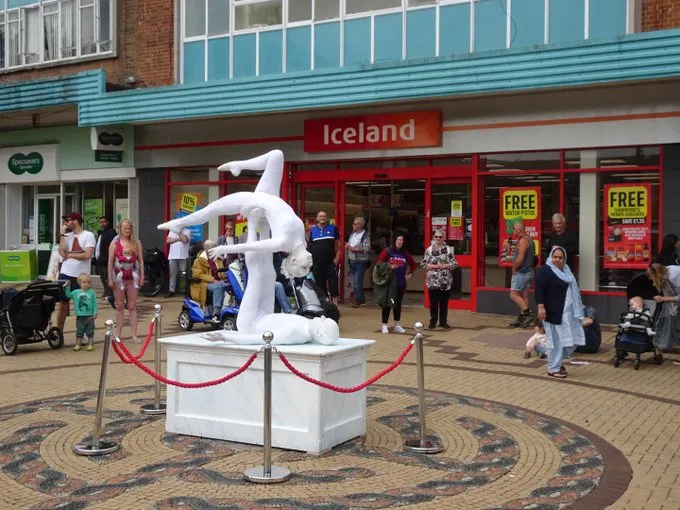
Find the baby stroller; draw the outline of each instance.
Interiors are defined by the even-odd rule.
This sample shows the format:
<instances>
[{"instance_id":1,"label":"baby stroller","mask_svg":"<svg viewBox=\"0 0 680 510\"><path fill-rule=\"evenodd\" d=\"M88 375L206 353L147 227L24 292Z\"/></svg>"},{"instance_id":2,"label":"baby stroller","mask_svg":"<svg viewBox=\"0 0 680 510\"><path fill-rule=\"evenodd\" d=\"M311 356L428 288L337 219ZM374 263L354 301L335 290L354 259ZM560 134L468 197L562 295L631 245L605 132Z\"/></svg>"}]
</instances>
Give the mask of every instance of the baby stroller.
<instances>
[{"instance_id":1,"label":"baby stroller","mask_svg":"<svg viewBox=\"0 0 680 510\"><path fill-rule=\"evenodd\" d=\"M639 369L642 354L649 352L654 353L653 360L660 365L663 361L663 354L653 345L653 327L661 307L655 307L653 315L647 307L641 312L628 310L620 315L620 322L615 341L615 355L614 366L618 367L622 361L626 359L628 353L636 354L632 364L635 370ZM640 274L633 278L627 288L628 299L639 295L645 302L645 306L649 303L654 303L653 298L657 292L650 284L649 280L645 274Z\"/></svg>"},{"instance_id":2,"label":"baby stroller","mask_svg":"<svg viewBox=\"0 0 680 510\"><path fill-rule=\"evenodd\" d=\"M51 327L51 316L55 308L56 301L63 295L63 288L64 282L38 281L28 285L24 290L19 291L12 288L3 290L0 294L0 334L2 349L7 356L16 354L19 344L37 343L46 339L51 348L56 349L62 347L64 340L63 333L58 327Z\"/></svg>"}]
</instances>

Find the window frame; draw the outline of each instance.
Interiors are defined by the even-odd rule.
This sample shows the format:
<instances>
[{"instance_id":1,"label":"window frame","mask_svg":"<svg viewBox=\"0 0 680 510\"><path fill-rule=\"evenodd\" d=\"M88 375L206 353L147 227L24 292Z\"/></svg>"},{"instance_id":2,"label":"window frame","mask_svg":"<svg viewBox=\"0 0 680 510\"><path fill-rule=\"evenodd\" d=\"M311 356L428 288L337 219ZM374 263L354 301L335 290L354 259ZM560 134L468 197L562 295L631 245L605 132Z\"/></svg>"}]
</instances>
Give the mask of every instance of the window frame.
<instances>
[{"instance_id":1,"label":"window frame","mask_svg":"<svg viewBox=\"0 0 680 510\"><path fill-rule=\"evenodd\" d=\"M102 29L100 11L103 0L73 0L73 7L76 19L73 34L75 50L75 55L63 57L63 50L64 32L62 22L63 18L64 0L36 0L35 3L9 9L4 7L5 3L1 2L0 11L1 19L0 24L3 28L5 41L2 58L3 64L0 68L0 75L21 70L70 64L84 61L117 57L117 0L107 0L109 8L109 29L110 38L106 41L101 40ZM37 8L38 25L36 61L27 62L27 12ZM82 11L89 9L93 9L93 17L94 53L82 53L81 34L83 20ZM46 40L46 17L57 15L57 46L54 50L55 58L47 59L45 44ZM13 60L10 51L10 24L18 24L19 28L18 40L19 46L16 55L17 64L9 65ZM44 12L56 7L56 12ZM90 5L83 5L83 1L90 1ZM36 38L31 36L31 44ZM101 49L107 44L109 49Z\"/></svg>"},{"instance_id":2,"label":"window frame","mask_svg":"<svg viewBox=\"0 0 680 510\"><path fill-rule=\"evenodd\" d=\"M436 22L435 31L435 58L441 57L440 44L441 40L440 25L441 8L453 5L470 4L470 10L468 22L470 37L467 54L476 53L475 24L475 5L482 0L435 0L431 3L422 5L409 5L409 0L400 0L400 6L349 14L346 13L346 0L339 0L339 13L337 17L315 20L316 0L311 0L311 19L289 22L289 0L282 0L281 24L235 29L235 8L238 6L261 3L268 0L229 0L229 33L208 36L206 19L206 34L187 38L184 34L184 21L186 17L186 0L180 0L180 14L181 18L178 43L180 51L179 77L182 82L184 75L184 43L203 41L205 58L203 79L207 82L209 74L207 54L208 40L215 37L229 37L229 68L228 79L234 79L233 59L234 55L234 37L253 33L256 38L256 51L255 76L260 76L259 53L261 33L273 30L283 30L282 61L282 74L286 74L286 33L289 28L310 27L311 32L310 51L310 72L315 70L314 58L316 41L315 27L325 23L340 23L339 69L345 67L344 33L343 26L346 21L365 18L370 20L371 41L370 56L370 64L375 64L375 17L380 16L402 13L402 36L401 61L407 60L407 13L427 9L434 9ZM512 0L505 0L506 18L506 39L504 49L512 48L513 36ZM635 31L637 11L634 7L636 0L626 0L626 34ZM549 0L545 0L544 19L544 44L549 44L550 11ZM590 0L573 0L584 2L584 42L589 39L589 11ZM207 14L207 0L203 0L205 8Z\"/></svg>"}]
</instances>

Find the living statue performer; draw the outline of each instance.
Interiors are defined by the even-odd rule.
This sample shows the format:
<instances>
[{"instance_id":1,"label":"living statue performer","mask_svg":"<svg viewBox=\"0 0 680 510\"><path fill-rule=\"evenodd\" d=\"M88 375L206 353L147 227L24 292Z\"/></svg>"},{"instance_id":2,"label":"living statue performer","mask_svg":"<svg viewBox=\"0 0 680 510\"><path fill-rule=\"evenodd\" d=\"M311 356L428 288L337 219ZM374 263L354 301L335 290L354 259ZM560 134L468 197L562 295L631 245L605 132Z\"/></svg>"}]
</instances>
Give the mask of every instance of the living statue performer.
<instances>
[{"instance_id":1,"label":"living statue performer","mask_svg":"<svg viewBox=\"0 0 680 510\"><path fill-rule=\"evenodd\" d=\"M284 345L308 343L312 341L328 345L335 343L340 335L337 323L330 318L310 319L297 315L274 314L274 283L276 278L273 262L273 253L280 251L289 253L282 263L282 272L288 277L305 277L312 266L312 256L307 250L304 224L289 205L279 197L281 181L283 174L283 153L277 149L266 154L249 160L231 162L220 166L218 170L229 170L237 177L243 169L264 170L254 192L240 192L227 195L190 215L159 225L158 229L178 231L185 227L204 223L217 216L240 214L248 220L247 241L236 245L219 246L209 251L210 258L214 258L233 253L244 252L248 271L248 281L237 319L237 331L221 332L226 341L242 344L263 344L262 335L268 329L274 333L273 344Z\"/></svg>"}]
</instances>

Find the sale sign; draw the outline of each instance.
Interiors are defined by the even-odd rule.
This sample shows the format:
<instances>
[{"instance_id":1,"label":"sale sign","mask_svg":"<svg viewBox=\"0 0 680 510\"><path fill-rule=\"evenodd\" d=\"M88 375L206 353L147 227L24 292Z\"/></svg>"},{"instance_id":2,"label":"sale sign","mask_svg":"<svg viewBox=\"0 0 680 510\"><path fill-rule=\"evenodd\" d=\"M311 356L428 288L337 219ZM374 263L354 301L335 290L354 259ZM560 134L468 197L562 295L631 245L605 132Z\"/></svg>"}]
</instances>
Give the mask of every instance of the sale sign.
<instances>
[{"instance_id":1,"label":"sale sign","mask_svg":"<svg viewBox=\"0 0 680 510\"><path fill-rule=\"evenodd\" d=\"M651 230L651 186L647 184L609 184L604 186L604 197L605 201L604 214L604 267L613 269L620 268L645 268L650 264Z\"/></svg>"},{"instance_id":2,"label":"sale sign","mask_svg":"<svg viewBox=\"0 0 680 510\"><path fill-rule=\"evenodd\" d=\"M535 254L540 257L541 235L541 187L528 187L526 188L503 188L499 190L500 195L499 242L499 267L511 267L514 259L519 238L513 235L513 226L520 220L525 225L526 233L534 243Z\"/></svg>"}]
</instances>

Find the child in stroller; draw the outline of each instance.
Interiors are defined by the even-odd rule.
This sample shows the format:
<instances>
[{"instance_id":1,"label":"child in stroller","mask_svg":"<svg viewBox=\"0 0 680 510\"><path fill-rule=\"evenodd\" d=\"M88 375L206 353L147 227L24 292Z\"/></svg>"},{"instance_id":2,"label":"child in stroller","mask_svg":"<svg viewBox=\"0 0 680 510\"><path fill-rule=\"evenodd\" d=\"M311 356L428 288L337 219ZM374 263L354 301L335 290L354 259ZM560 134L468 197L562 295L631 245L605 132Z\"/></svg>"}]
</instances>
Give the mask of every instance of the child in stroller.
<instances>
[{"instance_id":1,"label":"child in stroller","mask_svg":"<svg viewBox=\"0 0 680 510\"><path fill-rule=\"evenodd\" d=\"M654 352L654 360L657 364L661 364L663 360L662 354L653 346L653 338L655 334L653 327L653 316L649 309L645 308L643 298L639 296L633 296L629 301L629 306L627 311L621 314L619 327L615 342L616 353L615 362L615 367L619 366L620 362L626 358L629 352L635 353L637 358L633 361L635 370L639 369L641 353Z\"/></svg>"}]
</instances>

